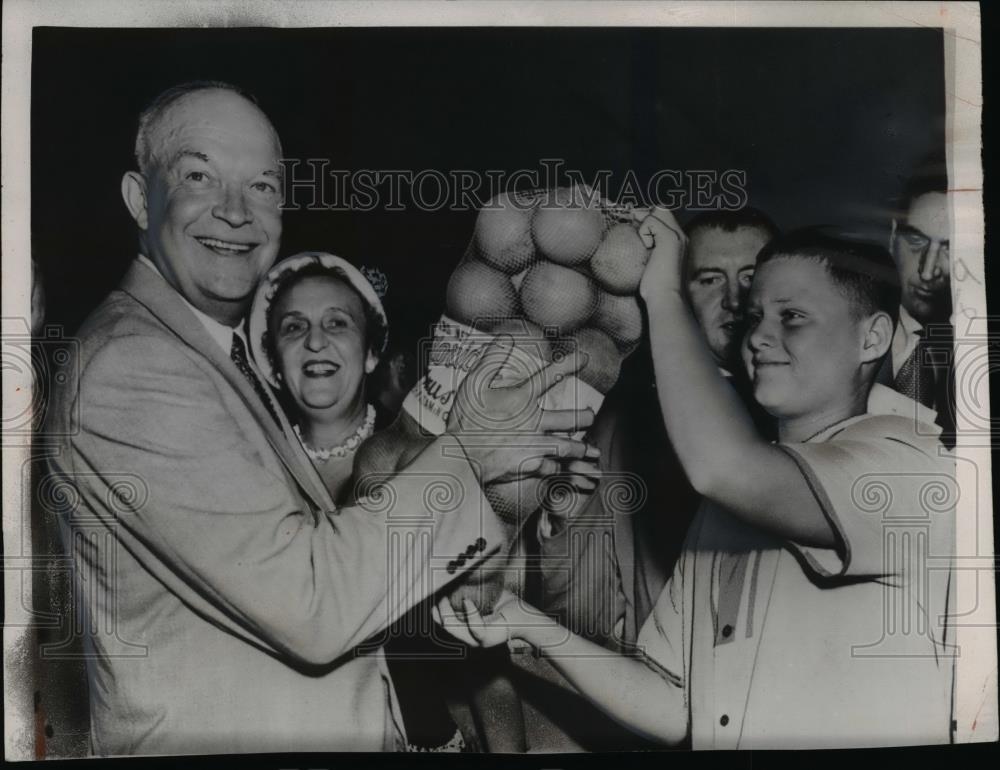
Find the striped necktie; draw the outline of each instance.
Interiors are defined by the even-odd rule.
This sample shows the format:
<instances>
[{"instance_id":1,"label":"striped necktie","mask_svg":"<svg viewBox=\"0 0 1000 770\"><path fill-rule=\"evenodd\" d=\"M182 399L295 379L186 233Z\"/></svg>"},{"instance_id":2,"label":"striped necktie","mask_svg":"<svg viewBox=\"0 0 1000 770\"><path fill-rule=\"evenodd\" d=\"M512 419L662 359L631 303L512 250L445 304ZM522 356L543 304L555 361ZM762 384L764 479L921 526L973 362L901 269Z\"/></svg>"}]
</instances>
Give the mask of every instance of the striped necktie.
<instances>
[{"instance_id":1,"label":"striped necktie","mask_svg":"<svg viewBox=\"0 0 1000 770\"><path fill-rule=\"evenodd\" d=\"M893 388L900 393L930 408L935 408L935 369L927 354L927 342L924 329L915 332L918 337L918 341L914 349L901 366L894 380Z\"/></svg>"},{"instance_id":2,"label":"striped necktie","mask_svg":"<svg viewBox=\"0 0 1000 770\"><path fill-rule=\"evenodd\" d=\"M252 369L248 359L245 345L239 334L234 333L232 339L232 345L230 353L231 359L239 370L249 382L273 419L280 430L281 422L276 412L269 394L267 393L263 384Z\"/></svg>"}]
</instances>

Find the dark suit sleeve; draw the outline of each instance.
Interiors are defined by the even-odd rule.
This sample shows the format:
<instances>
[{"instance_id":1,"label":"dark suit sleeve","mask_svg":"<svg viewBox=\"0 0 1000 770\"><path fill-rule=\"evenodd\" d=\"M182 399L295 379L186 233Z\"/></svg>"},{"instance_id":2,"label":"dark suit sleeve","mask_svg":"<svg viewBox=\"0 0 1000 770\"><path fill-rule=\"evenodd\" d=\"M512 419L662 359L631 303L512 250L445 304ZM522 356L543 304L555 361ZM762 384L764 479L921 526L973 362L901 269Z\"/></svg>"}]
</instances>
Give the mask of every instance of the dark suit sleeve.
<instances>
[{"instance_id":1,"label":"dark suit sleeve","mask_svg":"<svg viewBox=\"0 0 1000 770\"><path fill-rule=\"evenodd\" d=\"M550 536L539 535L541 574L540 608L558 619L560 623L579 635L606 646L615 647L620 645L625 615L625 601L615 544L616 526L614 513L604 507L608 483L603 478L584 509L564 523Z\"/></svg>"},{"instance_id":2,"label":"dark suit sleeve","mask_svg":"<svg viewBox=\"0 0 1000 770\"><path fill-rule=\"evenodd\" d=\"M259 434L259 427L222 392L225 383L208 370L209 364L171 341L153 336L120 337L94 354L81 377L77 428L65 456L56 463L71 480L89 509L113 531L115 539L182 600L214 622L262 646L314 665L331 662L392 622L408 608L493 553L502 542L501 530L458 443L445 437L436 441L401 474L388 481L379 497L335 513L310 511ZM124 498L115 493L110 478L119 471L137 478L138 491ZM458 569L445 567L460 553L469 553Z\"/></svg>"}]
</instances>

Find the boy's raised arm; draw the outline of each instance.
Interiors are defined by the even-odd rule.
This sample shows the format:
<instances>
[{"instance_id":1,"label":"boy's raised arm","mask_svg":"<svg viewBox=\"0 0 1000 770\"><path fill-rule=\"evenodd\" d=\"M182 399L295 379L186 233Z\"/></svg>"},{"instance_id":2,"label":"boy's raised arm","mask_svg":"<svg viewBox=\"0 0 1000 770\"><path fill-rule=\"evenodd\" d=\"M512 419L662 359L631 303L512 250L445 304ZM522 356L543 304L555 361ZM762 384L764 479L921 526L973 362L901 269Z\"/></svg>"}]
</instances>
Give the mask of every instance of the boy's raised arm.
<instances>
[{"instance_id":1,"label":"boy's raised arm","mask_svg":"<svg viewBox=\"0 0 1000 770\"><path fill-rule=\"evenodd\" d=\"M682 269L686 238L669 210L657 208L642 220L639 233L652 252L639 288L646 305L659 402L669 438L693 487L704 496L725 507L739 517L778 536L816 547L836 547L835 533L796 464L789 456L760 437L734 389L725 382L708 350L701 331L685 301L682 290Z\"/></svg>"}]
</instances>

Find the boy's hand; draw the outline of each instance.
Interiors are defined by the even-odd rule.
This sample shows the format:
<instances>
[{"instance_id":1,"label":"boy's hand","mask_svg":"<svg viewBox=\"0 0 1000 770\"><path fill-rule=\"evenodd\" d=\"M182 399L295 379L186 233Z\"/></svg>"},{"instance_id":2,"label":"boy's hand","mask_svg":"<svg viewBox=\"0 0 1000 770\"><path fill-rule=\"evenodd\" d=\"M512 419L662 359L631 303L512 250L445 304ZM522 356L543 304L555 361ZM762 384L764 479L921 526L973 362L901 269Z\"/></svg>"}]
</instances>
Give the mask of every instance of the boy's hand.
<instances>
[{"instance_id":1,"label":"boy's hand","mask_svg":"<svg viewBox=\"0 0 1000 770\"><path fill-rule=\"evenodd\" d=\"M443 597L432 610L433 619L457 639L473 647L490 647L510 642L512 629L510 623L504 614L504 609L508 610L516 605L517 599L510 591L504 590L492 613L485 619L481 616L477 607L468 599L464 600L464 617L455 612L447 597Z\"/></svg>"},{"instance_id":2,"label":"boy's hand","mask_svg":"<svg viewBox=\"0 0 1000 770\"><path fill-rule=\"evenodd\" d=\"M640 294L647 303L652 297L671 292L681 293L683 284L683 264L687 243L687 238L670 210L659 206L649 210L636 209L632 215L640 221L639 234L645 246L652 250L640 283Z\"/></svg>"}]
</instances>

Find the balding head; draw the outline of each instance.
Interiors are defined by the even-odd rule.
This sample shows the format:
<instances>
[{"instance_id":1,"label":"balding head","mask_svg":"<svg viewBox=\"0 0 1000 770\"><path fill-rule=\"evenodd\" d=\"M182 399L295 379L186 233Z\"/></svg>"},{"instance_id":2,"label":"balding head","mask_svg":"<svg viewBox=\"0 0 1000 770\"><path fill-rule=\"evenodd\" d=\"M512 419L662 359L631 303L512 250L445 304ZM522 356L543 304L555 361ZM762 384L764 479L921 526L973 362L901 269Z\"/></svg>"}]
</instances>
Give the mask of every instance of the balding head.
<instances>
[{"instance_id":1,"label":"balding head","mask_svg":"<svg viewBox=\"0 0 1000 770\"><path fill-rule=\"evenodd\" d=\"M138 168L145 176L154 160L153 156L157 143L156 134L163 120L172 109L180 106L192 97L209 92L226 92L234 103L241 101L248 103L242 107L254 113L269 126L280 158L281 152L280 140L277 133L267 117L259 108L255 97L243 89L223 81L205 80L188 82L171 87L160 93L140 114L134 149L134 154Z\"/></svg>"},{"instance_id":2,"label":"balding head","mask_svg":"<svg viewBox=\"0 0 1000 770\"><path fill-rule=\"evenodd\" d=\"M281 149L273 125L251 99L227 84L203 83L179 86L161 94L143 114L135 145L140 172L128 171L122 181L123 198L139 229L141 253L151 260L168 283L192 305L222 323L234 326L240 322L257 284L276 258L281 236Z\"/></svg>"}]
</instances>

